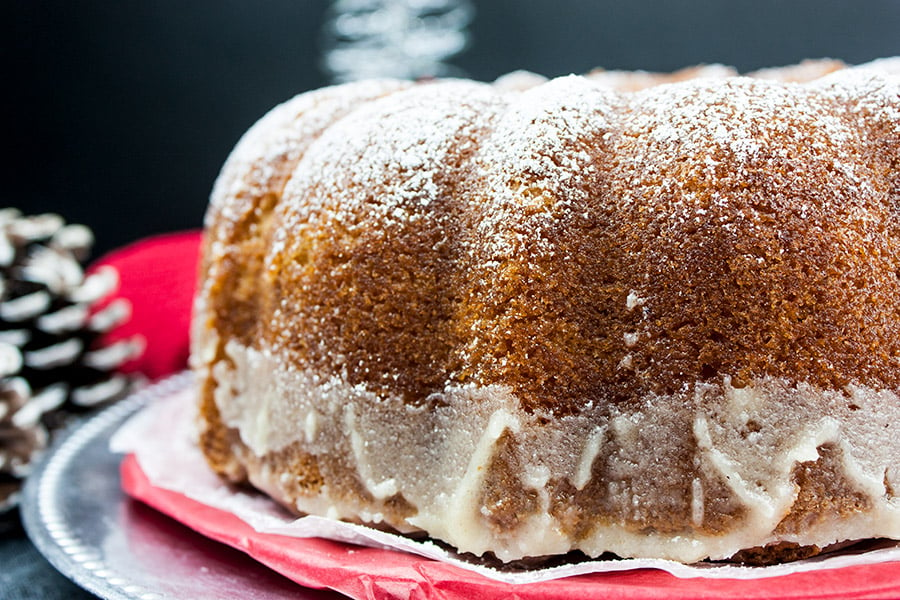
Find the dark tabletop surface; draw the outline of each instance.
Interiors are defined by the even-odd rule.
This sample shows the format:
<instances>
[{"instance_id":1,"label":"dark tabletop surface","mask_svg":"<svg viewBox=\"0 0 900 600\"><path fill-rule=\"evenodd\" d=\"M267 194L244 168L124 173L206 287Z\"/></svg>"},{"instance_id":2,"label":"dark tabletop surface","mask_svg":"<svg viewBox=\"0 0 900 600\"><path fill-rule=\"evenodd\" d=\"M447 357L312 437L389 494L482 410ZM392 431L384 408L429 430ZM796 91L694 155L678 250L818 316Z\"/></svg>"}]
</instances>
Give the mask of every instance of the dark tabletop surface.
<instances>
[{"instance_id":1,"label":"dark tabletop surface","mask_svg":"<svg viewBox=\"0 0 900 600\"><path fill-rule=\"evenodd\" d=\"M99 597L81 588L54 568L28 539L17 514L0 516L0 600L93 600ZM133 513L149 526L158 528L166 535L176 535L186 543L195 547L199 556L211 557L212 565L224 561L233 567L248 574L246 581L253 581L254 572L258 576L265 571L267 584L254 592L253 598L293 598L297 600L337 600L345 597L335 592L326 590L314 590L297 585L260 565L239 551L220 545L186 529L180 524L140 503L135 503ZM243 598L245 593L237 589L233 598Z\"/></svg>"},{"instance_id":2,"label":"dark tabletop surface","mask_svg":"<svg viewBox=\"0 0 900 600\"><path fill-rule=\"evenodd\" d=\"M75 600L95 599L95 596L84 590L62 575L49 563L43 557L29 541L16 514L0 516L0 597L4 600L54 600L58 599Z\"/></svg>"}]
</instances>

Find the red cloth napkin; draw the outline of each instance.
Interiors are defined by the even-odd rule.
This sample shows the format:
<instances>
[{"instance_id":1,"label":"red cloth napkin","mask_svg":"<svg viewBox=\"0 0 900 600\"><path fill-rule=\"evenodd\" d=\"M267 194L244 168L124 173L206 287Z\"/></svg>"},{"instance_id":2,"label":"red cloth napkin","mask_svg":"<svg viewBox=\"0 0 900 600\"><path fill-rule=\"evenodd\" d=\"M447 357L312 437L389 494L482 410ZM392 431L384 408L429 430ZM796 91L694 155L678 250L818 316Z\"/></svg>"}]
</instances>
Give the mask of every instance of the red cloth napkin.
<instances>
[{"instance_id":1,"label":"red cloth napkin","mask_svg":"<svg viewBox=\"0 0 900 600\"><path fill-rule=\"evenodd\" d=\"M92 268L109 264L119 272L119 286L109 299L126 298L132 304L132 315L129 321L110 333L105 340L111 342L141 334L147 343L143 354L123 367L123 371L143 373L152 380L187 368L189 349L189 334L192 302L197 280L201 234L198 230L161 235L146 239L112 252L100 258Z\"/></svg>"}]
</instances>

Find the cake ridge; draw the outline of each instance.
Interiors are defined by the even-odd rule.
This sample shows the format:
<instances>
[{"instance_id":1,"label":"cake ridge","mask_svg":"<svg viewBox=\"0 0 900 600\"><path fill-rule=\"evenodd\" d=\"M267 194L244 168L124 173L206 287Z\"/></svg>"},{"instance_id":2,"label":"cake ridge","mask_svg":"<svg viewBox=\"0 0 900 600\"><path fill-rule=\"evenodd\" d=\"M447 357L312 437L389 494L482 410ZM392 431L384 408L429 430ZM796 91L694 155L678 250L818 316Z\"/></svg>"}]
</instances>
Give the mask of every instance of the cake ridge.
<instances>
[{"instance_id":1,"label":"cake ridge","mask_svg":"<svg viewBox=\"0 0 900 600\"><path fill-rule=\"evenodd\" d=\"M436 282L439 277L452 278L462 256L454 230L466 207L463 200L456 200L452 187L466 187L459 157L473 149L484 116L500 99L485 84L453 81L425 84L390 102L375 102L349 116L319 140L320 150L312 160L301 163L285 190L279 230L291 234L272 246L270 263L292 267L323 264L329 275L321 281L317 276L293 290L305 293L305 300L286 291L283 299L292 307L277 315L276 331L293 331L284 321L301 320L314 334L303 349L293 339L275 341L280 346L328 368L347 369L352 382L370 372L374 379L411 387L423 398L437 385L443 383L454 332L447 330L453 301ZM352 315L339 324L333 320L335 305L329 286L320 283L338 281L347 289L361 290ZM421 332L407 327L413 319L436 337L432 348L419 344ZM412 380L404 381L397 360L416 364L423 372ZM368 361L377 346L395 347L396 353L375 362ZM391 264L385 264L369 249L390 247ZM334 327L352 327L358 337L344 333L336 337ZM320 173L342 173L341 179L320 181ZM404 292L384 295L391 284ZM352 134L353 142L335 144ZM304 283L306 270L296 276ZM468 95L460 107L459 94ZM280 278L277 269L270 276Z\"/></svg>"}]
</instances>

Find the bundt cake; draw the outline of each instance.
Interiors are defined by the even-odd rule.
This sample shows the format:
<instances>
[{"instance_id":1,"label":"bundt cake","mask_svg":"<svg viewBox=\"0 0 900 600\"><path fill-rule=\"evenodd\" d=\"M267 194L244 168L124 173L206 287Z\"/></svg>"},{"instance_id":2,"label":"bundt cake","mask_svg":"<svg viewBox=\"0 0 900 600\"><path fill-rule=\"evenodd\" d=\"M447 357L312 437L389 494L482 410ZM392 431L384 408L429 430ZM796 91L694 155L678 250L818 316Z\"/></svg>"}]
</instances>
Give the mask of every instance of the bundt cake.
<instances>
[{"instance_id":1,"label":"bundt cake","mask_svg":"<svg viewBox=\"0 0 900 600\"><path fill-rule=\"evenodd\" d=\"M275 108L245 134L227 161L212 192L194 323L191 360L199 381L199 442L212 468L231 482L249 482L294 510L430 536L467 553L511 560L581 551L590 556L655 557L684 561L752 557L773 560L805 555L850 540L900 535L900 60L886 59L855 68L825 60L743 77L724 67L702 67L668 75L601 71L549 80L521 72L489 84L463 80L357 82L305 93Z\"/></svg>"}]
</instances>

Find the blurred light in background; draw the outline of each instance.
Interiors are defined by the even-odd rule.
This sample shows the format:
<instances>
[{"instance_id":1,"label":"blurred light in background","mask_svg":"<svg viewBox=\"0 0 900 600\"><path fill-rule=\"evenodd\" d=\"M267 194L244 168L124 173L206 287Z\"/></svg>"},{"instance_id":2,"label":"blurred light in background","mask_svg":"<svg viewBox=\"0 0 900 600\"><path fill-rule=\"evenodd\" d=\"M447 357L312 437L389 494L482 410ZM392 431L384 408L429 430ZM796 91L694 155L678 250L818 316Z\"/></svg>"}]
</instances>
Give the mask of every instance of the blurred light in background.
<instances>
[{"instance_id":1,"label":"blurred light in background","mask_svg":"<svg viewBox=\"0 0 900 600\"><path fill-rule=\"evenodd\" d=\"M453 68L445 61L461 52L469 43L466 28L473 18L473 5L466 0L336 0L330 8L323 32L323 67L335 83L361 79L390 77L408 79L459 75L460 71Z\"/></svg>"}]
</instances>

